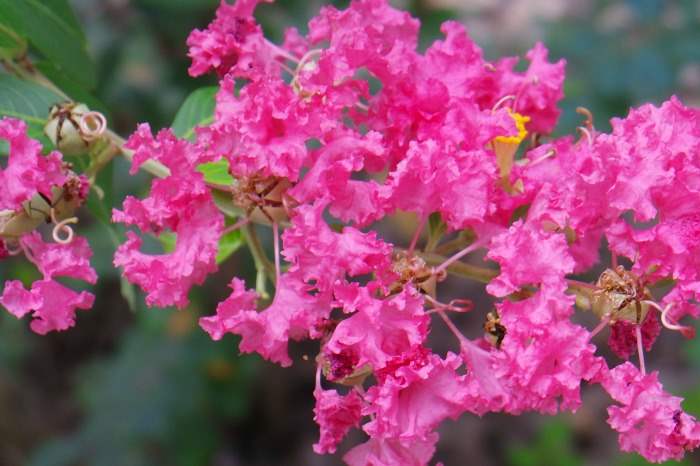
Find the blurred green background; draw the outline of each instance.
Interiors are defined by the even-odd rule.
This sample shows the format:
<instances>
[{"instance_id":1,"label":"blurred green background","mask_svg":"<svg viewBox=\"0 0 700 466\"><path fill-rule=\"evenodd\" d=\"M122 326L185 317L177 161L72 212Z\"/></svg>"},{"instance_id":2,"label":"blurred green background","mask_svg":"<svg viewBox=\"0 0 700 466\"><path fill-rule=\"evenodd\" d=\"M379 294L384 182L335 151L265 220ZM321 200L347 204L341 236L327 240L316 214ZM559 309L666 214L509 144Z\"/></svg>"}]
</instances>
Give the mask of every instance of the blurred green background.
<instances>
[{"instance_id":1,"label":"blurred green background","mask_svg":"<svg viewBox=\"0 0 700 466\"><path fill-rule=\"evenodd\" d=\"M282 369L253 356L238 357L237 339L230 336L215 344L196 326L198 316L212 313L217 302L227 295L226 284L235 273L253 282L252 261L247 252L236 253L203 287L192 293L192 305L185 311L146 309L137 293L132 310L122 295L118 272L110 266L114 243L104 223L83 221L79 232L88 236L95 252L94 264L101 278L96 288L97 302L91 311L80 313L75 329L42 337L29 333L27 319L18 321L3 311L0 315L0 466L154 466L341 465L340 455L319 457L310 450L318 435L313 420L313 363L296 363L292 369ZM581 104L593 111L597 128L608 129L608 118L625 115L629 107L648 101L659 103L676 93L688 104L700 106L700 2L695 0L566 1L554 0L419 0L393 2L419 16L423 24L422 47L438 37L440 22L453 18L464 22L489 59L524 53L539 39L546 43L553 59L567 58L566 96L559 132L571 132L581 120L573 110ZM74 7L88 37L89 51L98 64L99 81L94 95L108 109L112 127L127 136L139 121L149 121L154 128L169 126L187 94L201 86L215 84L213 78L189 79L185 40L192 28L204 28L212 18L218 0L73 0ZM584 406L577 414L554 417L488 415L481 419L470 416L443 425L436 460L449 465L517 466L646 465L638 456L619 454L615 435L604 422L608 399L595 387L584 389ZM685 409L700 416L700 345L665 331L650 356L648 366L659 371L668 391L686 396ZM271 39L280 40L284 26L294 25L301 29L323 3L342 6L348 2L285 0L260 7L257 16ZM127 193L144 193L146 176L128 177L124 161L102 174L100 182L110 203L118 206ZM0 281L14 276L29 278L35 273L26 263L5 261L0 268ZM341 453L364 438L356 432L341 446ZM689 456L683 464L700 464L700 454Z\"/></svg>"}]
</instances>

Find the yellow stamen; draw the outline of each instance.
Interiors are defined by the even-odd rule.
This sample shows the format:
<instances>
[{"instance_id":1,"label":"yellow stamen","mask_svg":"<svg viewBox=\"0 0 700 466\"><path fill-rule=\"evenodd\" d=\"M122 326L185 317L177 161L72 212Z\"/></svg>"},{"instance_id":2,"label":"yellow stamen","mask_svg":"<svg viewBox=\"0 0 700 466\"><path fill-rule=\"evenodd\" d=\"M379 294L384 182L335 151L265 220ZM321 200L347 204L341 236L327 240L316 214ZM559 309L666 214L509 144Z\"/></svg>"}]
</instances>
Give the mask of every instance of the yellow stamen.
<instances>
[{"instance_id":1,"label":"yellow stamen","mask_svg":"<svg viewBox=\"0 0 700 466\"><path fill-rule=\"evenodd\" d=\"M515 122L518 134L514 136L498 136L494 138L491 144L492 148L495 153L501 177L501 181L505 190L510 193L518 192L522 190L522 182L513 184L510 181L510 174L513 167L515 155L520 144L526 137L528 133L524 125L530 121L530 117L522 115L507 108L508 114Z\"/></svg>"},{"instance_id":2,"label":"yellow stamen","mask_svg":"<svg viewBox=\"0 0 700 466\"><path fill-rule=\"evenodd\" d=\"M502 143L506 143L518 145L525 139L528 133L524 125L530 121L530 117L522 115L507 108L508 113L515 122L518 133L516 136L499 136L494 139L497 142Z\"/></svg>"}]
</instances>

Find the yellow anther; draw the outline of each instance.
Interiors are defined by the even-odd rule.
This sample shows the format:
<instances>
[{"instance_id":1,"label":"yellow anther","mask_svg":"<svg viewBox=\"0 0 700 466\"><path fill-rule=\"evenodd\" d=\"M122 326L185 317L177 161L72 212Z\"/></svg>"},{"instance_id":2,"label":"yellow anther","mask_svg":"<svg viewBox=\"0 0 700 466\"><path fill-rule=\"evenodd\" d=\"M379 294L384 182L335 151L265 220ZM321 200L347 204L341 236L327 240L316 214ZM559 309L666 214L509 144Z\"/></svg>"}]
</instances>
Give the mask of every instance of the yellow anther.
<instances>
[{"instance_id":1,"label":"yellow anther","mask_svg":"<svg viewBox=\"0 0 700 466\"><path fill-rule=\"evenodd\" d=\"M495 138L495 142L504 143L519 145L526 137L528 133L525 127L526 123L530 122L530 117L522 115L507 108L508 113L514 121L518 130L518 134L514 136L499 136Z\"/></svg>"}]
</instances>

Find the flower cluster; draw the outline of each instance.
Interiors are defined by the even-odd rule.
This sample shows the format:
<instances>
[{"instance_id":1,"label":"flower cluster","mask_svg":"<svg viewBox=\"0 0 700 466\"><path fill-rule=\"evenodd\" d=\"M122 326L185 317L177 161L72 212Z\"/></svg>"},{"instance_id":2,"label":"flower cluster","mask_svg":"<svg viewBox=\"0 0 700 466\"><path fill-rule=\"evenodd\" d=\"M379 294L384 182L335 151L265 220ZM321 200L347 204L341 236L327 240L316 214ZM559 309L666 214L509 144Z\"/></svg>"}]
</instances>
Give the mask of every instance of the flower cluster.
<instances>
[{"instance_id":1,"label":"flower cluster","mask_svg":"<svg viewBox=\"0 0 700 466\"><path fill-rule=\"evenodd\" d=\"M344 454L348 465L425 465L435 453L440 423L465 414L575 411L580 406L582 383L599 384L617 404L610 406L608 423L619 435L620 447L657 462L679 457L700 445L700 424L681 409L681 400L663 391L656 372L647 373L643 356L664 328L692 338L694 331L678 321L700 314L700 112L672 98L661 106L645 105L614 121L609 135L595 129L590 113L578 136L550 137L560 115L565 61L550 61L546 47L538 42L527 54L524 69L513 56L489 62L461 25L450 21L442 25L443 39L418 52L419 21L381 0L354 0L345 11L326 6L309 24L306 36L291 28L280 46L267 40L252 13L261 0L222 1L215 19L206 29L193 31L188 40L192 76L214 71L220 79L213 122L197 129L194 141L179 140L169 129L153 135L148 125L141 125L125 145L134 152L132 174L150 158L167 169L144 200L128 197L112 219L149 234L175 233L175 249L162 255L142 252L142 236L131 230L113 260L146 294L147 305L186 307L190 289L215 271L219 238L244 225L261 274L255 291L236 277L231 282L232 294L199 324L214 339L238 334L241 352L254 352L285 367L293 364L289 341L318 340L314 411L321 437L313 447L318 454L334 453L349 430L360 427L369 438ZM11 142L9 165L0 178L9 188L0 195L2 239L0 255L22 250L45 276L28 291L18 282L7 282L1 302L16 316L35 311L34 330L40 333L72 325L74 309L90 307L92 295L70 291L52 278L61 274L94 283L87 244L77 237L68 245L48 245L24 223L37 220L35 201L48 198L53 219L58 197L70 203L75 183L55 153L44 158L18 122L2 120L0 136ZM489 309L474 308L467 295L445 304L439 282L452 272L483 282L494 303ZM400 210L417 218L415 234L406 248L381 238L377 224ZM230 186L209 183L199 169L202 163L225 161L234 180ZM427 344L432 327L444 324L454 336L454 352L439 354ZM484 322L484 334L465 336L449 316L464 311ZM263 225L272 226L274 261L267 260L254 232ZM609 326L609 347L624 361L604 359L593 338ZM600 322L591 330L571 319L575 312L592 312ZM241 217L230 227L215 200L235 206ZM483 268L460 260L475 250L485 253ZM604 270L593 284L575 278L591 270ZM609 246L611 264L605 265L599 253L602 242ZM265 279L275 284L274 299L265 297ZM424 248L418 248L423 230L429 230ZM625 360L637 353L640 367Z\"/></svg>"},{"instance_id":2,"label":"flower cluster","mask_svg":"<svg viewBox=\"0 0 700 466\"><path fill-rule=\"evenodd\" d=\"M0 261L10 255L24 254L36 267L44 277L34 282L28 291L19 280L10 280L5 282L0 302L10 313L20 318L32 311L31 329L37 333L44 334L50 331L64 330L74 325L76 309L90 309L95 296L86 291L77 292L59 282L55 277L67 277L95 284L97 277L89 262L92 252L86 240L81 237L73 237L73 233L68 224L78 220L70 215L86 200L89 189L89 181L83 176L76 176L62 160L60 152L53 152L46 156L42 156L40 143L28 137L26 124L19 120L5 118L0 121L0 138L9 142L9 156L5 170L0 169L0 183L3 187L0 193ZM45 222L54 223L53 234L54 242L46 243L36 229Z\"/></svg>"}]
</instances>

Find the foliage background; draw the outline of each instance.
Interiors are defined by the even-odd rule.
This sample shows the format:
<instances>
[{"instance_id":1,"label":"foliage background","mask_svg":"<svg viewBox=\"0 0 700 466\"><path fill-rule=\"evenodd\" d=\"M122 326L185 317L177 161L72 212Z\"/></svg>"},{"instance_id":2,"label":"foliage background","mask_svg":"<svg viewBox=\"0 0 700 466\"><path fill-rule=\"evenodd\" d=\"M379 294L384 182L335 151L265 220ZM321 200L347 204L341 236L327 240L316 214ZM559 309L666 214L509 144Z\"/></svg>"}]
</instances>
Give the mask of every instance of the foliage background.
<instances>
[{"instance_id":1,"label":"foliage background","mask_svg":"<svg viewBox=\"0 0 700 466\"><path fill-rule=\"evenodd\" d=\"M300 362L291 369L280 369L254 356L238 356L236 337L214 343L196 326L198 316L212 313L216 303L227 295L226 284L235 273L253 282L252 258L242 250L231 257L204 287L193 293L193 303L187 311L144 309L142 297L136 294L132 310L122 294L119 275L111 266L114 234L98 221L83 221L80 227L95 249L94 264L100 274L95 309L80 314L76 328L42 338L29 332L27 323L0 312L0 464L10 466L146 466L341 465L340 455L319 457L310 450L317 434L312 418L313 364ZM689 105L700 105L700 1L691 0L566 1L558 0L413 0L394 3L409 9L423 21L422 44L427 44L439 35L439 23L452 17L464 22L489 58L524 53L537 39L546 42L552 57L568 59L564 112L559 132L571 132L581 119L573 110L580 104L593 110L598 128L609 129L608 118L625 115L629 107L648 101L660 103L675 92ZM108 110L111 127L127 136L139 121L149 121L154 129L170 125L183 100L193 90L216 81L188 78L185 39L191 28L207 26L219 0L75 0L71 2L84 29L97 74L93 105ZM584 406L577 414L554 417L488 415L481 419L467 416L443 426L436 460L451 465L466 464L523 466L646 465L638 456L618 454L615 435L604 422L607 400L597 388L584 389ZM650 357L648 367L661 370L666 389L686 397L685 410L700 417L700 345L664 331ZM301 29L324 1L282 0L260 7L258 17L270 37L279 40L284 26L295 25ZM146 176L129 177L121 160L99 180L111 204L118 205L126 194L144 192ZM0 280L18 276L27 279L34 273L26 263L2 262ZM395 223L388 235L406 238L403 223ZM363 439L358 432L342 445L341 452ZM476 336L480 322L460 322ZM296 347L298 353L316 354L314 345ZM699 464L700 454L687 457L684 464ZM464 284L455 284L457 293L470 294Z\"/></svg>"}]
</instances>

